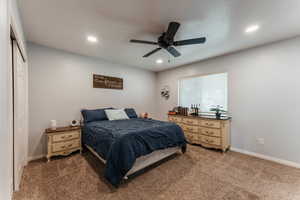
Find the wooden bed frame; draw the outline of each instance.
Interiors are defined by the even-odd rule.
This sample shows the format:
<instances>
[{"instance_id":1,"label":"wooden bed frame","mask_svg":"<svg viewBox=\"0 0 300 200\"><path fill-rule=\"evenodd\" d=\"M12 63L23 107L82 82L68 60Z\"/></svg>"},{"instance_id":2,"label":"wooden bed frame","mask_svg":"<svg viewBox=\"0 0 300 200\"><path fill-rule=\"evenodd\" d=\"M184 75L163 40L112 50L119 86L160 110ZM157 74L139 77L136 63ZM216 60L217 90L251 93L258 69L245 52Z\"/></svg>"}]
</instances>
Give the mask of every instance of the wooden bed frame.
<instances>
[{"instance_id":1,"label":"wooden bed frame","mask_svg":"<svg viewBox=\"0 0 300 200\"><path fill-rule=\"evenodd\" d=\"M169 148L161 150L157 150L147 155L137 158L134 165L133 166L127 173L124 177L124 179L128 179L128 176L134 174L134 173L147 167L164 159L168 157L177 153L181 152L181 147L171 147L173 148ZM85 145L89 150L90 152L96 156L99 160L105 164L106 164L106 160L105 160L91 147L85 144Z\"/></svg>"}]
</instances>

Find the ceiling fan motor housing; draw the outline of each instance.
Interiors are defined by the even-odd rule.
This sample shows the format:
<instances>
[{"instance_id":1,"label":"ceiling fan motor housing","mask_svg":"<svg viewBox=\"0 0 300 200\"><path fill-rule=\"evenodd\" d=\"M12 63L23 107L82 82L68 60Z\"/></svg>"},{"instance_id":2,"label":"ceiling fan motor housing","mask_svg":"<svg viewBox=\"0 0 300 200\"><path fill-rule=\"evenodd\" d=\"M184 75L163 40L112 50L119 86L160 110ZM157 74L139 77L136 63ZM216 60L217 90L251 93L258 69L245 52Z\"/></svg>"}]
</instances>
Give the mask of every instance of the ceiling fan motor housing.
<instances>
[{"instance_id":1,"label":"ceiling fan motor housing","mask_svg":"<svg viewBox=\"0 0 300 200\"><path fill-rule=\"evenodd\" d=\"M162 48L166 48L173 45L174 40L172 39L174 38L169 38L165 36L165 33L163 33L158 39L158 45Z\"/></svg>"}]
</instances>

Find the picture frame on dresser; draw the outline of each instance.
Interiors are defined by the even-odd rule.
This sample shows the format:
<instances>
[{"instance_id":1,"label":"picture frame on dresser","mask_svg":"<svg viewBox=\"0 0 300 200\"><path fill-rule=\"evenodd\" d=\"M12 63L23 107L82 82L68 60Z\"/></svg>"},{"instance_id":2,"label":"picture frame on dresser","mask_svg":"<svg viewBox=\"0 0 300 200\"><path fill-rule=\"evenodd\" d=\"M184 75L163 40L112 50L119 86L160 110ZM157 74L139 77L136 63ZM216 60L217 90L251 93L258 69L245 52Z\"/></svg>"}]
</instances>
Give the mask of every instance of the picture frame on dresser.
<instances>
[{"instance_id":1,"label":"picture frame on dresser","mask_svg":"<svg viewBox=\"0 0 300 200\"><path fill-rule=\"evenodd\" d=\"M189 144L193 144L200 145L207 148L212 148L222 150L222 152L226 152L230 147L230 126L231 118L228 117L217 119L213 117L195 116L173 115L168 115L168 120L177 124L181 127Z\"/></svg>"}]
</instances>

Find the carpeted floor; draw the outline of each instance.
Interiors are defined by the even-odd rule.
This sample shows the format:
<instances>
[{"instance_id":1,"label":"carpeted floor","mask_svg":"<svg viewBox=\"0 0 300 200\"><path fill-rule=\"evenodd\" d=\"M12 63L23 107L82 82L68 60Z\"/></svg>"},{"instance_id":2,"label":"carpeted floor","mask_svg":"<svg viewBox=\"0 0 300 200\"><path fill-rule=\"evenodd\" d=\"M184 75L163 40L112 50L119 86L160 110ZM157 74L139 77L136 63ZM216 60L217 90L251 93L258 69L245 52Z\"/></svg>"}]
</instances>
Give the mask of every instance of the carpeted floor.
<instances>
[{"instance_id":1,"label":"carpeted floor","mask_svg":"<svg viewBox=\"0 0 300 200\"><path fill-rule=\"evenodd\" d=\"M54 160L49 163L42 161L30 163L25 169L20 191L14 194L14 200L129 200L171 200L175 199L182 200L294 200L300 200L300 170L252 157L233 152L222 153L203 149L204 148L193 146L189 146L187 153L183 155L179 155L139 175L128 180L117 189L112 188L104 179L103 176L104 165L88 152L82 155L76 154L69 157Z\"/></svg>"}]
</instances>

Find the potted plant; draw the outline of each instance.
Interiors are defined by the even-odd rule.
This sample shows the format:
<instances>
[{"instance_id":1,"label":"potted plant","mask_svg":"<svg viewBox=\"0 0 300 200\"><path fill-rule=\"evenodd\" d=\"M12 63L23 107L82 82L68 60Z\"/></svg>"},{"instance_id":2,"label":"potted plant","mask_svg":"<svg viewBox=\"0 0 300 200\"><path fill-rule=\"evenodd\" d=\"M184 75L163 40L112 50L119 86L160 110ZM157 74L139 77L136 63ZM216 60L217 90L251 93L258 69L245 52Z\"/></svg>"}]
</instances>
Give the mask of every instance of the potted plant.
<instances>
[{"instance_id":1,"label":"potted plant","mask_svg":"<svg viewBox=\"0 0 300 200\"><path fill-rule=\"evenodd\" d=\"M215 112L216 118L216 119L220 119L221 117L222 112L227 112L224 110L220 108L224 108L222 106L218 105L214 107L209 110Z\"/></svg>"}]
</instances>

